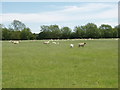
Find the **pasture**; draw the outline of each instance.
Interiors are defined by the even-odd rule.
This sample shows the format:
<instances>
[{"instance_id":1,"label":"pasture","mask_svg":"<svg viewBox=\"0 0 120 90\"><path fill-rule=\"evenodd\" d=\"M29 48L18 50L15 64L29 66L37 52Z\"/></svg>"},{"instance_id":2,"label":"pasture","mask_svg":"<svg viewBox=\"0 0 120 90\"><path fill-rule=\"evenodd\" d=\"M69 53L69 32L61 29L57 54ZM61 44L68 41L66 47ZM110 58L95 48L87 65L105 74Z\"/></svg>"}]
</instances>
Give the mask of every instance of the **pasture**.
<instances>
[{"instance_id":1,"label":"pasture","mask_svg":"<svg viewBox=\"0 0 120 90\"><path fill-rule=\"evenodd\" d=\"M58 45L50 43L51 44L43 44L43 40L33 41L23 41L22 40L20 44L14 44L7 41L3 41L2 46L2 75L2 87L5 88L117 88L118 86L118 41L116 40L110 39L106 40L101 40L60 40L55 42L59 42L59 44ZM80 43L81 42L86 42L87 44L83 47L78 47L78 43ZM69 48L71 43L75 45L74 46L73 48Z\"/></svg>"}]
</instances>

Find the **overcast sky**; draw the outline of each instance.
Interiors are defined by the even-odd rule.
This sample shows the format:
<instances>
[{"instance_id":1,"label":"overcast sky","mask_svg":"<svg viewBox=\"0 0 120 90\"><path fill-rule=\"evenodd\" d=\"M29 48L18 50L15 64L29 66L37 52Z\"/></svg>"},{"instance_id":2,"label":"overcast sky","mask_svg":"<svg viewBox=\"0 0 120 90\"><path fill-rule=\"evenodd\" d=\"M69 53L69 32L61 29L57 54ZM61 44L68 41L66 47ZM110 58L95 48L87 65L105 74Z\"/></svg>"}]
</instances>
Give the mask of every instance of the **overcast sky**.
<instances>
[{"instance_id":1,"label":"overcast sky","mask_svg":"<svg viewBox=\"0 0 120 90\"><path fill-rule=\"evenodd\" d=\"M108 24L114 27L115 26L118 24L118 2L116 2L117 0L114 2L86 2L88 1L84 2L2 2L2 16L1 15L0 18L2 17L2 23L7 27L13 20L18 20L24 23L25 23L26 26L30 28L32 32L39 33L40 31L40 26L43 25L52 25L56 24L60 26L60 27L67 26L73 29L76 26L80 25L84 25L88 23L89 22L97 24L98 26L102 24ZM15 0L11 0L13 1Z\"/></svg>"}]
</instances>

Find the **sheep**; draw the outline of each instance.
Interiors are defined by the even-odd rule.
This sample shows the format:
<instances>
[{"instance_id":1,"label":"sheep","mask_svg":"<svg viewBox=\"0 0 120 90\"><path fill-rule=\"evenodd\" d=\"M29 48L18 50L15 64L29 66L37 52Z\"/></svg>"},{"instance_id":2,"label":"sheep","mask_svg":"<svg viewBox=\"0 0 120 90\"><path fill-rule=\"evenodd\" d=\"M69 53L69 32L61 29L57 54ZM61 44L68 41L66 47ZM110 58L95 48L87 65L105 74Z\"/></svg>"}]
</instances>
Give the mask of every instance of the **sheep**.
<instances>
[{"instance_id":1,"label":"sheep","mask_svg":"<svg viewBox=\"0 0 120 90\"><path fill-rule=\"evenodd\" d=\"M45 42L42 44L49 44L49 41Z\"/></svg>"},{"instance_id":2,"label":"sheep","mask_svg":"<svg viewBox=\"0 0 120 90\"><path fill-rule=\"evenodd\" d=\"M8 42L13 43L16 41L11 40Z\"/></svg>"},{"instance_id":3,"label":"sheep","mask_svg":"<svg viewBox=\"0 0 120 90\"><path fill-rule=\"evenodd\" d=\"M59 42L51 42L54 44L59 44Z\"/></svg>"},{"instance_id":4,"label":"sheep","mask_svg":"<svg viewBox=\"0 0 120 90\"><path fill-rule=\"evenodd\" d=\"M78 47L82 47L80 46L84 47L86 43L80 43L79 42Z\"/></svg>"},{"instance_id":5,"label":"sheep","mask_svg":"<svg viewBox=\"0 0 120 90\"><path fill-rule=\"evenodd\" d=\"M12 43L17 44L21 43L18 41L13 41Z\"/></svg>"},{"instance_id":6,"label":"sheep","mask_svg":"<svg viewBox=\"0 0 120 90\"><path fill-rule=\"evenodd\" d=\"M56 42L52 42L54 44L58 44Z\"/></svg>"},{"instance_id":7,"label":"sheep","mask_svg":"<svg viewBox=\"0 0 120 90\"><path fill-rule=\"evenodd\" d=\"M70 47L73 48L74 46L74 44L70 44Z\"/></svg>"},{"instance_id":8,"label":"sheep","mask_svg":"<svg viewBox=\"0 0 120 90\"><path fill-rule=\"evenodd\" d=\"M11 40L8 42L13 43L13 41Z\"/></svg>"}]
</instances>

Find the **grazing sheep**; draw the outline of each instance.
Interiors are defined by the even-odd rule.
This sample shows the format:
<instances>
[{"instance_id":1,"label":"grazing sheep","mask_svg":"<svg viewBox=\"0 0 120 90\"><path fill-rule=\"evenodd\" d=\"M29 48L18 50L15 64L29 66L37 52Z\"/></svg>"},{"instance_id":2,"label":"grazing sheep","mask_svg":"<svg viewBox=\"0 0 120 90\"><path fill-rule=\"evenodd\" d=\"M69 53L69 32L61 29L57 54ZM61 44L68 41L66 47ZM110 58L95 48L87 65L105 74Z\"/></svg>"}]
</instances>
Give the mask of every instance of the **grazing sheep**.
<instances>
[{"instance_id":1,"label":"grazing sheep","mask_svg":"<svg viewBox=\"0 0 120 90\"><path fill-rule=\"evenodd\" d=\"M58 44L56 42L52 42L54 44Z\"/></svg>"},{"instance_id":2,"label":"grazing sheep","mask_svg":"<svg viewBox=\"0 0 120 90\"><path fill-rule=\"evenodd\" d=\"M79 42L78 47L84 47L86 43L80 43Z\"/></svg>"},{"instance_id":3,"label":"grazing sheep","mask_svg":"<svg viewBox=\"0 0 120 90\"><path fill-rule=\"evenodd\" d=\"M49 41L45 42L42 44L49 44Z\"/></svg>"},{"instance_id":4,"label":"grazing sheep","mask_svg":"<svg viewBox=\"0 0 120 90\"><path fill-rule=\"evenodd\" d=\"M74 44L70 44L70 47L73 48L74 46Z\"/></svg>"},{"instance_id":5,"label":"grazing sheep","mask_svg":"<svg viewBox=\"0 0 120 90\"><path fill-rule=\"evenodd\" d=\"M12 43L17 44L21 43L18 41L13 41Z\"/></svg>"}]
</instances>

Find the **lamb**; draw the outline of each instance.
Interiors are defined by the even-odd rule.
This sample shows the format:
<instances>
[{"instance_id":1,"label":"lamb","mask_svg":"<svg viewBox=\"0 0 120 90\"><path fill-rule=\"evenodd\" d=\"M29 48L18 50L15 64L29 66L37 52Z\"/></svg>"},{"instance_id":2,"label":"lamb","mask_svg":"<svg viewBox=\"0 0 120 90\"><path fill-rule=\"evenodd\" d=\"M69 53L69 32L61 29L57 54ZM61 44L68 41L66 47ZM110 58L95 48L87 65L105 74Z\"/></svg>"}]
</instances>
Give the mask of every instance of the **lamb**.
<instances>
[{"instance_id":1,"label":"lamb","mask_svg":"<svg viewBox=\"0 0 120 90\"><path fill-rule=\"evenodd\" d=\"M74 46L74 44L70 44L70 47L73 48Z\"/></svg>"},{"instance_id":2,"label":"lamb","mask_svg":"<svg viewBox=\"0 0 120 90\"><path fill-rule=\"evenodd\" d=\"M78 47L84 47L86 43L80 43L79 42Z\"/></svg>"}]
</instances>

